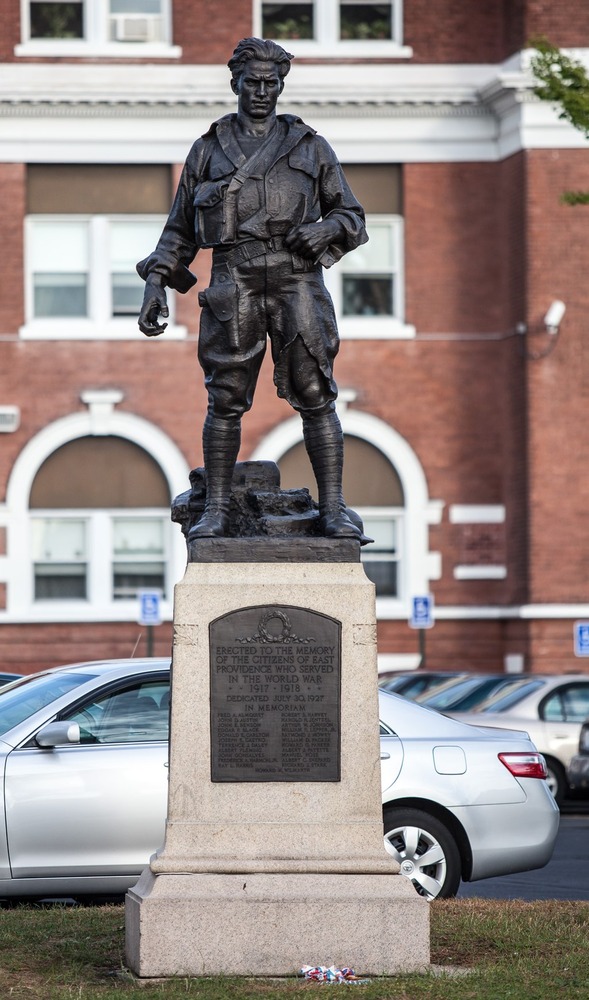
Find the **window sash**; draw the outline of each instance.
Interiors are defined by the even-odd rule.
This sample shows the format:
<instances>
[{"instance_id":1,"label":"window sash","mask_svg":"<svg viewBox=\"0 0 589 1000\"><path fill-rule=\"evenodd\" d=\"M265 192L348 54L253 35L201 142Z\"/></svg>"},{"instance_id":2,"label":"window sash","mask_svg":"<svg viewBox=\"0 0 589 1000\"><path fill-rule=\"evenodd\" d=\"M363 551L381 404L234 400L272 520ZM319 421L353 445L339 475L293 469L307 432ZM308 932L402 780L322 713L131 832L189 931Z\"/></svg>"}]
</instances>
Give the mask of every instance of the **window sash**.
<instances>
[{"instance_id":1,"label":"window sash","mask_svg":"<svg viewBox=\"0 0 589 1000\"><path fill-rule=\"evenodd\" d=\"M362 547L361 558L366 574L376 586L376 597L403 598L403 566L402 551L403 529L403 510L399 508L380 507L376 508L367 508L357 507L357 512L363 521L365 535L374 538L374 542Z\"/></svg>"},{"instance_id":2,"label":"window sash","mask_svg":"<svg viewBox=\"0 0 589 1000\"><path fill-rule=\"evenodd\" d=\"M63 716L68 721L77 722L80 726L80 742L107 745L127 743L164 741L168 739L169 719L169 684L162 681L146 681L129 688L107 693L85 702Z\"/></svg>"},{"instance_id":3,"label":"window sash","mask_svg":"<svg viewBox=\"0 0 589 1000\"><path fill-rule=\"evenodd\" d=\"M402 0L386 0L382 3L375 3L371 0L309 0L305 3L295 0L285 0L281 3L271 3L266 0L256 0L254 10L254 33L263 37L270 37L292 49L294 53L324 49L323 54L329 54L330 50L353 51L361 47L376 54L380 51L400 50L402 43L402 29L403 21ZM377 11L370 17L370 8L383 8L382 16L390 26L388 37L371 37L371 25L374 32ZM362 31L356 30L357 37L342 38L342 25L350 31L354 20L358 23L362 7L366 7L367 13L366 22ZM292 30L273 36L269 33L268 15L272 9L276 20L287 28L290 20ZM312 37L307 37L308 21L303 25L302 16L308 13L312 19L313 29ZM299 26L305 28L305 36L297 34L294 28L298 16L300 21ZM289 17L288 7L293 7L293 15Z\"/></svg>"},{"instance_id":4,"label":"window sash","mask_svg":"<svg viewBox=\"0 0 589 1000\"><path fill-rule=\"evenodd\" d=\"M371 214L366 217L367 230L370 238L368 243L345 256L325 273L326 284L332 296L342 338L359 334L370 337L371 331L388 333L395 336L395 328L404 323L403 220L401 216ZM368 249L374 237L374 249ZM354 304L355 297L359 305Z\"/></svg>"},{"instance_id":5,"label":"window sash","mask_svg":"<svg viewBox=\"0 0 589 1000\"><path fill-rule=\"evenodd\" d=\"M82 519L78 511L36 511L32 519L32 568L34 601L61 601L83 599L100 606L106 606L114 602L136 600L138 591L147 587L161 589L164 600L169 589L169 569L172 541L170 531L168 510L148 509L122 512L103 510L85 511ZM123 549L119 544L121 526L126 523L133 526L134 545ZM147 543L141 552L138 540L144 524ZM54 548L42 547L48 532ZM83 535L83 548L80 539Z\"/></svg>"},{"instance_id":6,"label":"window sash","mask_svg":"<svg viewBox=\"0 0 589 1000\"><path fill-rule=\"evenodd\" d=\"M30 215L25 222L27 274L26 302L27 322L40 323L62 319L71 322L84 317L92 323L106 324L132 320L138 316L143 296L144 284L135 269L135 263L153 249L165 220L165 216L113 216L103 215L81 216ZM174 298L170 294L171 312Z\"/></svg>"},{"instance_id":7,"label":"window sash","mask_svg":"<svg viewBox=\"0 0 589 1000\"><path fill-rule=\"evenodd\" d=\"M35 600L85 599L87 592L87 520L80 518L62 518L50 516L33 518L31 524L34 586Z\"/></svg>"},{"instance_id":8,"label":"window sash","mask_svg":"<svg viewBox=\"0 0 589 1000\"><path fill-rule=\"evenodd\" d=\"M52 40L56 39L63 40L70 39L79 40L85 38L84 19L85 14L83 0L30 0L29 6L30 32L31 39ZM50 32L52 24L58 33L43 33L43 25L47 26L45 31Z\"/></svg>"}]
</instances>

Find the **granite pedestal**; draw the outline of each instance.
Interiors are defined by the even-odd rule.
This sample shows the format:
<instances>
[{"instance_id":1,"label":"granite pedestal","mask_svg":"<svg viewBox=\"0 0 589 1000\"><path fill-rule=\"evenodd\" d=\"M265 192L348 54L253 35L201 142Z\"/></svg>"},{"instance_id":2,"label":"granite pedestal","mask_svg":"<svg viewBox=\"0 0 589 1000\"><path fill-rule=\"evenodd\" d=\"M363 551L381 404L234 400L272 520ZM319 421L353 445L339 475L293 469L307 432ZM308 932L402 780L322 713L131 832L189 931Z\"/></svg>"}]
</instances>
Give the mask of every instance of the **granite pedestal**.
<instances>
[{"instance_id":1,"label":"granite pedestal","mask_svg":"<svg viewBox=\"0 0 589 1000\"><path fill-rule=\"evenodd\" d=\"M165 843L125 902L127 965L140 977L227 975L292 975L304 964L345 964L364 974L386 974L423 968L429 962L429 909L384 849L381 806L374 590L359 562L262 562L258 562L190 562L175 595L169 804ZM264 751L255 751L247 731L261 732L274 705L274 714L287 719L273 728ZM243 746L244 767L235 757Z\"/></svg>"}]
</instances>

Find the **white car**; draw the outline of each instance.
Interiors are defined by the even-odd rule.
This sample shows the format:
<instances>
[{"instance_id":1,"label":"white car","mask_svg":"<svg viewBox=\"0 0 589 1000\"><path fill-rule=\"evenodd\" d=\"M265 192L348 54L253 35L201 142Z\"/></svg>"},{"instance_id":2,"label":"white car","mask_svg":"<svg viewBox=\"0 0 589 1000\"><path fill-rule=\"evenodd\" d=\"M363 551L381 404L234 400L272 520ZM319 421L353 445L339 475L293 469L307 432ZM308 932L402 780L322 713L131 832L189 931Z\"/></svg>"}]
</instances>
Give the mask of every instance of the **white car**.
<instances>
[{"instance_id":1,"label":"white car","mask_svg":"<svg viewBox=\"0 0 589 1000\"><path fill-rule=\"evenodd\" d=\"M448 709L448 716L475 725L512 727L525 731L545 758L548 772L548 784L558 804L562 803L569 790L567 771L573 756L577 751L582 724L589 716L589 674L568 674L564 675L531 675L519 685L501 694L482 710L466 713Z\"/></svg>"},{"instance_id":2,"label":"white car","mask_svg":"<svg viewBox=\"0 0 589 1000\"><path fill-rule=\"evenodd\" d=\"M75 896L120 893L133 885L163 839L166 810L168 748L169 660L114 660L76 664L21 679L0 692L0 772L3 776L0 831L0 897ZM380 696L382 781L385 845L418 892L430 899L455 895L462 879L468 881L541 867L551 859L560 816L546 784L543 759L524 733L475 729L383 692Z\"/></svg>"}]
</instances>

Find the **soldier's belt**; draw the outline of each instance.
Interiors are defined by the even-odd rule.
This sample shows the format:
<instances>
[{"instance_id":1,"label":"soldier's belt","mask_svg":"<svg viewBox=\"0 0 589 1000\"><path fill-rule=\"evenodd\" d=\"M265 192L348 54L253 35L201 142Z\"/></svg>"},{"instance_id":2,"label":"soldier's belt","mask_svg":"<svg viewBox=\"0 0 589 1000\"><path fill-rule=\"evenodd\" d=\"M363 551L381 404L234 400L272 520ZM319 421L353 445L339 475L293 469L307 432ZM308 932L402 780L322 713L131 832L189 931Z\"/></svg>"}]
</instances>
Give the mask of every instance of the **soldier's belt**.
<instances>
[{"instance_id":1,"label":"soldier's belt","mask_svg":"<svg viewBox=\"0 0 589 1000\"><path fill-rule=\"evenodd\" d=\"M214 254L216 259L227 263L232 267L266 254L285 251L290 252L282 235L265 240L249 240L226 248L224 247L215 248Z\"/></svg>"}]
</instances>

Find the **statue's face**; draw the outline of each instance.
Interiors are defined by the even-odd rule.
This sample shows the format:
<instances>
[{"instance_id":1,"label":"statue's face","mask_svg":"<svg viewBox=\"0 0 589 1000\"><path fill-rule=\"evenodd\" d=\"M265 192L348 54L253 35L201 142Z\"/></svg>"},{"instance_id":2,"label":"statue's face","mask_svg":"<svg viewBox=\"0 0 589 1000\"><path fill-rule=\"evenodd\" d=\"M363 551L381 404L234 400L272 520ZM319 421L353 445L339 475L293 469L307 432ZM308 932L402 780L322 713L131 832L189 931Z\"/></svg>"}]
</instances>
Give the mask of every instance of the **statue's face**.
<instances>
[{"instance_id":1,"label":"statue's face","mask_svg":"<svg viewBox=\"0 0 589 1000\"><path fill-rule=\"evenodd\" d=\"M274 112L278 98L284 86L284 80L280 77L276 64L272 62L249 60L245 65L244 71L239 79L231 81L232 88L239 98L239 109L249 116L254 119L264 119Z\"/></svg>"}]
</instances>

